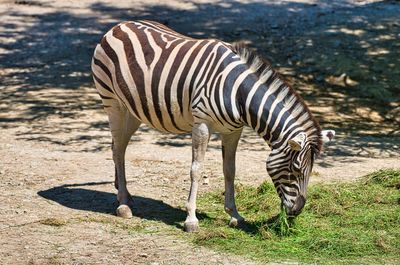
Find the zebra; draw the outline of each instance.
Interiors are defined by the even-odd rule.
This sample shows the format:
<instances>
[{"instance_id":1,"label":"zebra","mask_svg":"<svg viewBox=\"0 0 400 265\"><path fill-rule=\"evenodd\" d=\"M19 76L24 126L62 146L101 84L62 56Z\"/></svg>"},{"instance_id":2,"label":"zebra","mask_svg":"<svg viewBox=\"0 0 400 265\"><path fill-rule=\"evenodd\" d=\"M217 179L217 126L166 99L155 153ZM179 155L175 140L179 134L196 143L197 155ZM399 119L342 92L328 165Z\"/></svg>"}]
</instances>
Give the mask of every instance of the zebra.
<instances>
[{"instance_id":1,"label":"zebra","mask_svg":"<svg viewBox=\"0 0 400 265\"><path fill-rule=\"evenodd\" d=\"M115 183L119 205L116 211L117 215L126 218L131 217L132 198L126 186L125 167L125 153L129 140L142 123L162 132L177 134L192 132L192 160L190 172L190 191L186 205L187 215L184 225L184 230L190 232L198 230L198 220L196 216L196 200L203 161L211 133L220 133L222 142L223 170L225 184L225 210L230 216L229 226L236 226L245 220L237 211L234 187L236 149L244 126L249 126L262 137L272 150L266 162L267 172L271 177L284 209L289 216L297 216L305 205L307 185L314 161L322 149L322 141L331 141L335 133L332 129L323 131L302 99L268 63L242 44L231 44L215 39L195 39L178 33L162 24L152 21L140 20L120 23L107 32L95 49L92 61L92 70L94 82L108 117L112 138L112 150L115 167Z\"/></svg>"}]
</instances>

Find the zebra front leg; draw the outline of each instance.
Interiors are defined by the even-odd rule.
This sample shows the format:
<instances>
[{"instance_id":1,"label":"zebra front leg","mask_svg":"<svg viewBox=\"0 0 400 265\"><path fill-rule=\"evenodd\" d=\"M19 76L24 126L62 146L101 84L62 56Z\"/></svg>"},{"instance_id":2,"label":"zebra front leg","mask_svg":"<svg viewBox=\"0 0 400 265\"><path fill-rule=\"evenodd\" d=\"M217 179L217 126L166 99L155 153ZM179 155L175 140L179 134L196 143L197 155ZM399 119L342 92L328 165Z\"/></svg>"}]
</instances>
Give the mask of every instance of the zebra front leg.
<instances>
[{"instance_id":1,"label":"zebra front leg","mask_svg":"<svg viewBox=\"0 0 400 265\"><path fill-rule=\"evenodd\" d=\"M200 123L198 124L194 124L192 131L192 162L191 169L190 173L191 183L190 191L188 201L186 205L187 213L187 217L184 223L184 230L187 232L193 232L197 231L199 227L198 222L195 211L196 211L196 202L198 187L198 183L201 176L202 165L204 158L205 153L209 139L210 133L208 126L204 123Z\"/></svg>"},{"instance_id":2,"label":"zebra front leg","mask_svg":"<svg viewBox=\"0 0 400 265\"><path fill-rule=\"evenodd\" d=\"M231 217L229 224L231 226L236 227L239 223L245 221L239 214L236 207L235 200L234 182L235 174L235 161L237 145L241 135L241 130L230 134L226 134L222 135L222 146L223 164L223 168L225 183L225 210Z\"/></svg>"},{"instance_id":3,"label":"zebra front leg","mask_svg":"<svg viewBox=\"0 0 400 265\"><path fill-rule=\"evenodd\" d=\"M117 216L128 218L132 217L132 212L129 206L132 206L132 199L126 185L125 168L125 152L130 139L132 135L140 126L140 121L133 117L125 107L120 105L116 100L112 106L112 107L106 109L108 114L111 132L113 140L112 145L112 150L115 167L115 186L118 190L117 199L119 203L119 206L116 211Z\"/></svg>"}]
</instances>

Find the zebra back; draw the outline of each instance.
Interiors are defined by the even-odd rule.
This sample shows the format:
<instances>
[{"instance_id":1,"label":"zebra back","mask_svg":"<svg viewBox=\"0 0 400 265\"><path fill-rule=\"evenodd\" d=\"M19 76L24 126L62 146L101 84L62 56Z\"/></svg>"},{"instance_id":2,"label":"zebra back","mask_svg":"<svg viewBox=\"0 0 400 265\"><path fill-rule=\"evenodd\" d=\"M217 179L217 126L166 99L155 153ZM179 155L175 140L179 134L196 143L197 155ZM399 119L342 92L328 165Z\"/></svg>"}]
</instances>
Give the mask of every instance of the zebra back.
<instances>
[{"instance_id":1,"label":"zebra back","mask_svg":"<svg viewBox=\"0 0 400 265\"><path fill-rule=\"evenodd\" d=\"M241 129L245 125L249 125L275 149L285 146L288 140L303 132L307 134L307 138L318 154L321 148L321 129L303 100L266 61L241 44L230 44L214 39L194 39L178 33L159 23L150 21L133 21L119 24L108 32L96 48L92 63L93 74L96 86L106 108L117 103L125 106L135 117L150 126L162 131L176 133L189 132L196 121L206 121L215 131L226 133Z\"/></svg>"}]
</instances>

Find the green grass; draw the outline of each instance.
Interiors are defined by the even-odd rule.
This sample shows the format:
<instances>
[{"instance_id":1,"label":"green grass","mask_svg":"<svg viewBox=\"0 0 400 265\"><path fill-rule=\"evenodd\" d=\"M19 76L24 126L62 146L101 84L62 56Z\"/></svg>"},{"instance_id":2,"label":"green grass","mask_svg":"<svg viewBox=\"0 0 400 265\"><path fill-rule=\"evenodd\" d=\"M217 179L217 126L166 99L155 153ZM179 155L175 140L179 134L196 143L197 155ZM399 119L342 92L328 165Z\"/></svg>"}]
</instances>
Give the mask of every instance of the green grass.
<instances>
[{"instance_id":1,"label":"green grass","mask_svg":"<svg viewBox=\"0 0 400 265\"><path fill-rule=\"evenodd\" d=\"M208 216L200 221L202 229L195 237L195 243L240 255L248 256L264 262L271 261L279 262L286 261L295 261L303 263L334 264L400 264L400 170L381 170L368 175L356 182L336 184L316 184L309 188L307 203L302 214L290 223L285 224L282 220L288 220L280 212L280 201L272 185L264 182L259 188L237 186L237 203L239 211L246 219L246 224L239 228L228 228L228 216L222 213L223 205L223 196L221 192L208 194L199 198L199 209Z\"/></svg>"}]
</instances>

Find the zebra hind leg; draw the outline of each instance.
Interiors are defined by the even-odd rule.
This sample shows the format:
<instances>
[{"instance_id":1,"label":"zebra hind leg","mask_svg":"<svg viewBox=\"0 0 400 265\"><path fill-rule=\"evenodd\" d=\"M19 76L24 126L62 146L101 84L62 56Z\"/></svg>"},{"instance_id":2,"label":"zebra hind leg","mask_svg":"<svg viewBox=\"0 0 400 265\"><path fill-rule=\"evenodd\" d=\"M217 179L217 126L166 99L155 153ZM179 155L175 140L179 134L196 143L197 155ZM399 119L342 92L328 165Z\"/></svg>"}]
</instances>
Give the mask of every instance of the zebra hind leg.
<instances>
[{"instance_id":1,"label":"zebra hind leg","mask_svg":"<svg viewBox=\"0 0 400 265\"><path fill-rule=\"evenodd\" d=\"M112 136L112 150L115 167L115 186L118 190L117 198L119 203L119 206L116 211L117 215L124 218L128 218L132 217L132 212L129 206L132 206L132 198L126 186L125 167L125 152L130 139L133 134L139 127L141 122L129 113L129 111L116 100L113 103L108 105L112 105L106 109L109 119L110 128Z\"/></svg>"},{"instance_id":2,"label":"zebra hind leg","mask_svg":"<svg viewBox=\"0 0 400 265\"><path fill-rule=\"evenodd\" d=\"M198 220L195 213L196 209L196 200L199 182L201 175L202 165L210 134L208 126L204 123L198 123L194 124L192 132L192 162L190 174L191 180L191 184L189 196L186 206L187 212L187 217L184 223L184 230L187 232L194 232L199 229Z\"/></svg>"},{"instance_id":3,"label":"zebra hind leg","mask_svg":"<svg viewBox=\"0 0 400 265\"><path fill-rule=\"evenodd\" d=\"M244 221L243 217L240 216L237 210L235 202L234 180L235 176L235 161L237 145L241 135L241 130L230 134L222 134L222 146L223 166L223 170L225 182L225 211L231 216L230 220L229 225L235 227Z\"/></svg>"}]
</instances>

